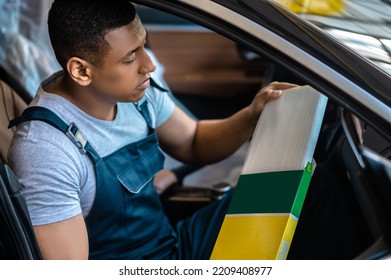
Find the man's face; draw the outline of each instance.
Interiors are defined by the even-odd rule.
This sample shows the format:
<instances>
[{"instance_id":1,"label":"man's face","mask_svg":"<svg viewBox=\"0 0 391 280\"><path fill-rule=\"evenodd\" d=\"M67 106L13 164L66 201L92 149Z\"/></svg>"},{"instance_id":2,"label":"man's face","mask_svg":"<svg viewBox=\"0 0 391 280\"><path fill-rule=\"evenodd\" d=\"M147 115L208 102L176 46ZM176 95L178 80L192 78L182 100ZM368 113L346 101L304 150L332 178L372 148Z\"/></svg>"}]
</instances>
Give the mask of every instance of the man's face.
<instances>
[{"instance_id":1,"label":"man's face","mask_svg":"<svg viewBox=\"0 0 391 280\"><path fill-rule=\"evenodd\" d=\"M113 30L106 34L105 38L110 46L110 49L103 59L103 65L97 67L93 67L92 83L90 85L95 92L110 102L134 102L140 100L144 95L146 90L149 86L149 74L154 71L156 67L146 52L144 48L146 41L146 31L138 17L129 25Z\"/></svg>"}]
</instances>

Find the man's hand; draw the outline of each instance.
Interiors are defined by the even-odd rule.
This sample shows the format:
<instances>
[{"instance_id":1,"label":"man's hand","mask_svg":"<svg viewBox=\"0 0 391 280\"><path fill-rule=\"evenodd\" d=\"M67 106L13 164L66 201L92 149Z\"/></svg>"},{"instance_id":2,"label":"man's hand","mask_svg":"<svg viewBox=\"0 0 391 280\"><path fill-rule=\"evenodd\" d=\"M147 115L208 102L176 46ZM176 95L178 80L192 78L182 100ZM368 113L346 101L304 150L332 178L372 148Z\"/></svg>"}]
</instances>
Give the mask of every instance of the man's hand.
<instances>
[{"instance_id":1,"label":"man's hand","mask_svg":"<svg viewBox=\"0 0 391 280\"><path fill-rule=\"evenodd\" d=\"M279 82L273 82L259 90L250 106L251 118L254 123L257 123L264 106L267 102L274 100L278 98L282 95L283 91L284 90L292 88L298 86L295 84Z\"/></svg>"},{"instance_id":2,"label":"man's hand","mask_svg":"<svg viewBox=\"0 0 391 280\"><path fill-rule=\"evenodd\" d=\"M161 194L167 189L175 183L177 182L177 178L174 172L168 169L163 169L157 173L154 178L153 183L154 186L159 195Z\"/></svg>"}]
</instances>

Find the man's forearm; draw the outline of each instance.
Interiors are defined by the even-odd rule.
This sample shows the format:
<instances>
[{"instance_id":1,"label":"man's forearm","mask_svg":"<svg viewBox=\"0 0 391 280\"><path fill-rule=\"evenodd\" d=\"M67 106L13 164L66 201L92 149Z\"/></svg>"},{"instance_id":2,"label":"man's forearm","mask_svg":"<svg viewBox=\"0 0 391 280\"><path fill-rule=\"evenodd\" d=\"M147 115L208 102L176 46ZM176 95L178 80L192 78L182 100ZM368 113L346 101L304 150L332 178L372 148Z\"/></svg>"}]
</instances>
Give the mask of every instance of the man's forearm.
<instances>
[{"instance_id":1,"label":"man's forearm","mask_svg":"<svg viewBox=\"0 0 391 280\"><path fill-rule=\"evenodd\" d=\"M233 153L246 141L250 138L255 128L256 124L252 119L250 111L248 107L247 107L228 118L220 120L202 120L197 123L197 130L194 139L192 153L193 151L193 158L196 163L211 163L219 161L229 156Z\"/></svg>"}]
</instances>

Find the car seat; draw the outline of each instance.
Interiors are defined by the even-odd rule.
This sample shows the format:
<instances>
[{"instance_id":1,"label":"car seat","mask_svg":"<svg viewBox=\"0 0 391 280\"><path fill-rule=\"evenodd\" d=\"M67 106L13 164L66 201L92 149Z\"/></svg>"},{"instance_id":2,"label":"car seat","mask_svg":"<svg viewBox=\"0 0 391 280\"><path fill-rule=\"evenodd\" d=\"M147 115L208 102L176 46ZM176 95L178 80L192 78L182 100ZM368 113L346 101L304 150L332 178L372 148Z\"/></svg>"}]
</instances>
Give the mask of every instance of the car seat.
<instances>
[{"instance_id":1,"label":"car seat","mask_svg":"<svg viewBox=\"0 0 391 280\"><path fill-rule=\"evenodd\" d=\"M15 128L11 129L7 129L9 121L16 117L20 115L27 106L26 102L14 89L10 87L8 83L0 79L0 112L4 112L0 116L0 137L2 144L0 147L0 158L2 162L7 163L7 155L8 151Z\"/></svg>"},{"instance_id":2,"label":"car seat","mask_svg":"<svg viewBox=\"0 0 391 280\"><path fill-rule=\"evenodd\" d=\"M18 89L18 85L1 67L0 71L1 75L0 84L0 111L3 112L0 116L0 137L2 144L0 147L0 238L0 259L41 259L41 256L24 199L20 194L21 185L12 171L7 164L7 153L15 129L7 129L9 121L22 113L27 106L29 95L20 88L19 93L8 84L11 83Z\"/></svg>"},{"instance_id":3,"label":"car seat","mask_svg":"<svg viewBox=\"0 0 391 280\"><path fill-rule=\"evenodd\" d=\"M25 202L24 198L20 194L21 186L14 174L7 164L0 163L0 237L0 259L17 260L25 260L42 259L41 255L33 229Z\"/></svg>"}]
</instances>

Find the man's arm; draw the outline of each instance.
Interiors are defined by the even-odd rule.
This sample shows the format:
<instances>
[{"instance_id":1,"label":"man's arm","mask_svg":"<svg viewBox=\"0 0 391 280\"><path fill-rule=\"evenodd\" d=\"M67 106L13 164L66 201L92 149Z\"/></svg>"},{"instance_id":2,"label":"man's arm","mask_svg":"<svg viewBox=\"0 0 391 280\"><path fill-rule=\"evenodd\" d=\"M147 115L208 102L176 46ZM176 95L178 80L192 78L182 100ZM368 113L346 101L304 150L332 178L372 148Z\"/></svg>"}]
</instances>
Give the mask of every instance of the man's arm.
<instances>
[{"instance_id":1,"label":"man's arm","mask_svg":"<svg viewBox=\"0 0 391 280\"><path fill-rule=\"evenodd\" d=\"M260 90L251 104L230 117L225 119L217 120L206 120L196 121L189 117L179 108L175 108L174 112L170 118L162 125L157 130L159 137L161 147L169 154L180 161L191 163L200 163L204 164L216 162L225 158L238 149L252 134L255 128L263 108L266 103L281 96L283 90L297 86L289 83L282 83L274 82Z\"/></svg>"},{"instance_id":2,"label":"man's arm","mask_svg":"<svg viewBox=\"0 0 391 280\"><path fill-rule=\"evenodd\" d=\"M42 255L46 259L88 259L88 244L86 231L80 203L81 182L85 182L88 171L87 164L89 159L81 154L69 140L59 131L55 130L43 122L33 122L26 125L28 129L20 127L14 135L13 144L10 148L9 163L23 187L22 194L26 202Z\"/></svg>"},{"instance_id":3,"label":"man's arm","mask_svg":"<svg viewBox=\"0 0 391 280\"><path fill-rule=\"evenodd\" d=\"M88 259L88 240L86 228L83 216L80 214L72 218L59 222L45 225L35 226L34 229L41 252L44 259L67 260L75 260Z\"/></svg>"}]
</instances>

